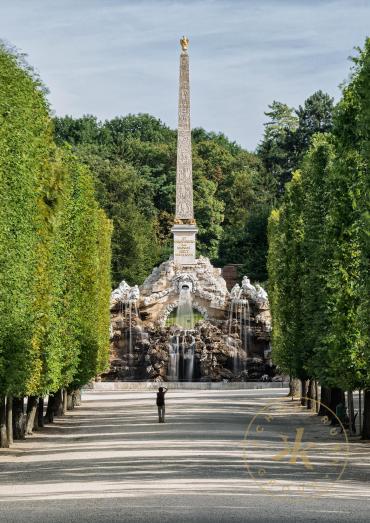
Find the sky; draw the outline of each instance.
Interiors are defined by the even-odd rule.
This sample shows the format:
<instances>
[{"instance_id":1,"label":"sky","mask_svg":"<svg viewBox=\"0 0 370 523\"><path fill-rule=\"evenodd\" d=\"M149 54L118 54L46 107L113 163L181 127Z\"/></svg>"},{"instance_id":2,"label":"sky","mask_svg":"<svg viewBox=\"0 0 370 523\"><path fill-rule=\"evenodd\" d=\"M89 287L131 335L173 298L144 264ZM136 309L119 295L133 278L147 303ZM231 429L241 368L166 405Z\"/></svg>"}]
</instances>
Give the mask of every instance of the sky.
<instances>
[{"instance_id":1,"label":"sky","mask_svg":"<svg viewBox=\"0 0 370 523\"><path fill-rule=\"evenodd\" d=\"M50 91L49 100L55 114L78 116L92 113L102 120L130 113L151 113L173 128L177 125L178 66L180 49L179 38L183 35L189 36L192 126L222 133L252 151L263 136L264 113L274 99L296 107L315 91L321 89L338 100L340 96L340 84L348 78L351 64L347 57L355 54L354 47L363 45L366 36L370 36L370 0L86 0L0 0L0 37L28 55L27 61L35 68Z\"/></svg>"}]
</instances>

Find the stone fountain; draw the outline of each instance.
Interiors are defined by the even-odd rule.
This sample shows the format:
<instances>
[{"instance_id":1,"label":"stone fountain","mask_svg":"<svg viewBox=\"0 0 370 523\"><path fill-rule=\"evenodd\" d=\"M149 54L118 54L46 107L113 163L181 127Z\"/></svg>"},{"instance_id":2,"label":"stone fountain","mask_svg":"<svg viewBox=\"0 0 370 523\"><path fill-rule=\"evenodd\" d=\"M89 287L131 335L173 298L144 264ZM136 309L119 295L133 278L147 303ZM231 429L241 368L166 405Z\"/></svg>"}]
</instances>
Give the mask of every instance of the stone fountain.
<instances>
[{"instance_id":1,"label":"stone fountain","mask_svg":"<svg viewBox=\"0 0 370 523\"><path fill-rule=\"evenodd\" d=\"M111 359L109 371L101 376L103 380L212 381L257 379L272 372L270 357L270 315L267 293L257 284L253 286L247 277L228 291L221 269L214 268L208 258L196 257L196 236L197 230L193 209L192 161L191 144L188 38L183 37L181 41L177 157L176 196L176 214L172 230L174 239L174 256L154 269L142 286L130 286L124 281L113 291L111 299Z\"/></svg>"}]
</instances>

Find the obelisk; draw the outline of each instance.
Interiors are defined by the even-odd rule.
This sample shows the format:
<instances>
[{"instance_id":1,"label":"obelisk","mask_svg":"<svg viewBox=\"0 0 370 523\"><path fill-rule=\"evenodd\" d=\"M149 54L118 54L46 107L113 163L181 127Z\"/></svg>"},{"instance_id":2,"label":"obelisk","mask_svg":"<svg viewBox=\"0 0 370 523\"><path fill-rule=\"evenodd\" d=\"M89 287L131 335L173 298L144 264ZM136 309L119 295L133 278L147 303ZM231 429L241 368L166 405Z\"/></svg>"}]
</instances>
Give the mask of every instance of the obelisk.
<instances>
[{"instance_id":1,"label":"obelisk","mask_svg":"<svg viewBox=\"0 0 370 523\"><path fill-rule=\"evenodd\" d=\"M176 190L176 211L174 225L172 229L174 237L174 262L181 265L191 265L195 263L196 259L196 254L195 250L197 227L194 219L193 202L192 167L191 135L190 118L190 96L189 73L188 38L184 37L180 40L182 51L180 55L179 93L178 112L177 153Z\"/></svg>"}]
</instances>

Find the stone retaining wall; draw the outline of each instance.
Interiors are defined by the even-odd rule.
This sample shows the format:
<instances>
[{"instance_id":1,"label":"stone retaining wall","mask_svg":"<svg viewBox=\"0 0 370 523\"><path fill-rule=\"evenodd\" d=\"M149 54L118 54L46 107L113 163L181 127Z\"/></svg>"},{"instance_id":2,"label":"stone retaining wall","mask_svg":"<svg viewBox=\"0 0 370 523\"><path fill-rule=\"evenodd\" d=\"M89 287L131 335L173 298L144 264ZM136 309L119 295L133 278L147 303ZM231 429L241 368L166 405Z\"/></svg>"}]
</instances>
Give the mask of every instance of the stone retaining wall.
<instances>
[{"instance_id":1,"label":"stone retaining wall","mask_svg":"<svg viewBox=\"0 0 370 523\"><path fill-rule=\"evenodd\" d=\"M117 390L133 390L138 391L143 390L152 390L157 388L160 386L168 387L169 389L194 390L229 390L252 389L283 388L289 387L289 382L169 382L165 383L153 382L120 382L94 382L85 387L85 391L87 389L99 391Z\"/></svg>"}]
</instances>

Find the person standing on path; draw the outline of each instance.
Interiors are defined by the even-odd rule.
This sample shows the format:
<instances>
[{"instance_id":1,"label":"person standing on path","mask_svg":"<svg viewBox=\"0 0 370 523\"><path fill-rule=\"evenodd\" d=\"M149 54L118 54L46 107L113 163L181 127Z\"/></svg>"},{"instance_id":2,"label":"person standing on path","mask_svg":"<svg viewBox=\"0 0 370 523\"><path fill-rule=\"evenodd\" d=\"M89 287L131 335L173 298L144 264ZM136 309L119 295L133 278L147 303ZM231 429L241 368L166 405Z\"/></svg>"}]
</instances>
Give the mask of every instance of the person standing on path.
<instances>
[{"instance_id":1,"label":"person standing on path","mask_svg":"<svg viewBox=\"0 0 370 523\"><path fill-rule=\"evenodd\" d=\"M164 423L165 421L165 395L168 389L168 388L159 387L157 394L157 398L156 402L158 409L159 423Z\"/></svg>"}]
</instances>

